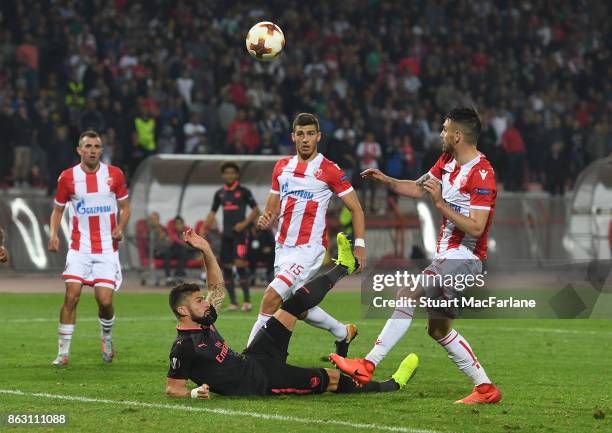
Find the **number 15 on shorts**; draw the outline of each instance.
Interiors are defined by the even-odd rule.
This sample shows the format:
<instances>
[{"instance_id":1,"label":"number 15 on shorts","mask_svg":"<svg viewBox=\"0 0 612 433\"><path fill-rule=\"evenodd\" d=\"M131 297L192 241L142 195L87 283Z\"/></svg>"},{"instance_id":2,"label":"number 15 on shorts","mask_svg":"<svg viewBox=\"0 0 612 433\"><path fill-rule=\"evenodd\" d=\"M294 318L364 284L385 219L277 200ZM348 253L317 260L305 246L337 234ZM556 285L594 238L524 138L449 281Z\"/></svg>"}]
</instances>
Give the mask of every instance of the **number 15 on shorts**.
<instances>
[{"instance_id":1,"label":"number 15 on shorts","mask_svg":"<svg viewBox=\"0 0 612 433\"><path fill-rule=\"evenodd\" d=\"M293 263L289 269L295 276L299 276L302 272L304 268L304 267L295 263Z\"/></svg>"}]
</instances>

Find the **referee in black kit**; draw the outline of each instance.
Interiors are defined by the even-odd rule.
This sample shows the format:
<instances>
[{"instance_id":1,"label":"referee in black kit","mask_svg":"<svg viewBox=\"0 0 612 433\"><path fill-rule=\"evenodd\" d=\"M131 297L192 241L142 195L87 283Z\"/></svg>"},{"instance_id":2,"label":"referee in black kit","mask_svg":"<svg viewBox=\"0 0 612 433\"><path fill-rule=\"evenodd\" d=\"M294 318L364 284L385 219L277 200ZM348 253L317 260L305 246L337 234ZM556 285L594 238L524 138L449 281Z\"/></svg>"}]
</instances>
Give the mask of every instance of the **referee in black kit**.
<instances>
[{"instance_id":1,"label":"referee in black kit","mask_svg":"<svg viewBox=\"0 0 612 433\"><path fill-rule=\"evenodd\" d=\"M239 309L235 291L233 272L233 266L236 266L244 298L242 311L246 312L251 311L252 307L250 300L250 285L249 264L247 260L247 255L249 243L249 226L259 215L259 210L256 202L250 190L242 186L239 181L240 171L239 166L233 162L226 162L221 165L220 169L224 186L215 192L212 207L206 218L200 234L204 234L212 222L219 207L223 206L223 227L220 257L226 289L230 297L230 304L226 310L235 312ZM251 208L251 212L246 216L247 206Z\"/></svg>"}]
</instances>

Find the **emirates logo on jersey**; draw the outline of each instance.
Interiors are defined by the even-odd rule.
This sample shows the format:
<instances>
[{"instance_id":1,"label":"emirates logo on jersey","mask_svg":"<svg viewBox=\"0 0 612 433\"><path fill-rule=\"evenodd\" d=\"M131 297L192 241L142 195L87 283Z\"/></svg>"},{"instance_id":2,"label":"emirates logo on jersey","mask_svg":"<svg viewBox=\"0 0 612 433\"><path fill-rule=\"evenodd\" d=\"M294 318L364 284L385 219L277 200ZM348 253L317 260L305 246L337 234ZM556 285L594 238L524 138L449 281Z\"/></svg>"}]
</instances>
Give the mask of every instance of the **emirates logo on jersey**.
<instances>
[{"instance_id":1,"label":"emirates logo on jersey","mask_svg":"<svg viewBox=\"0 0 612 433\"><path fill-rule=\"evenodd\" d=\"M322 176L323 172L324 171L320 168L318 168L318 169L314 171L314 175L316 178L320 178Z\"/></svg>"}]
</instances>

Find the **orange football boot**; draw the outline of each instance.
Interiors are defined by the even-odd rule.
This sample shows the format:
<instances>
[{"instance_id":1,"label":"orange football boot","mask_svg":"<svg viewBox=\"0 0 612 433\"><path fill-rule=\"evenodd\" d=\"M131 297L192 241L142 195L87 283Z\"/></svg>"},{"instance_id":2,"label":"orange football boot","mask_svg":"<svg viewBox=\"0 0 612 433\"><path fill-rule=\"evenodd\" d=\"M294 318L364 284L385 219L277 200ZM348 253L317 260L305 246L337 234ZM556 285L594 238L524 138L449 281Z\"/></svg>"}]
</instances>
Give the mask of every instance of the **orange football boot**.
<instances>
[{"instance_id":1,"label":"orange football boot","mask_svg":"<svg viewBox=\"0 0 612 433\"><path fill-rule=\"evenodd\" d=\"M344 358L333 352L329 357L330 361L341 371L347 375L353 378L355 382L361 385L364 385L371 381L375 370L375 365L370 361L363 358Z\"/></svg>"},{"instance_id":2,"label":"orange football boot","mask_svg":"<svg viewBox=\"0 0 612 433\"><path fill-rule=\"evenodd\" d=\"M455 404L474 404L493 403L497 403L502 399L502 395L499 389L493 384L482 384L475 387L472 393L466 397L460 400L455 401Z\"/></svg>"}]
</instances>

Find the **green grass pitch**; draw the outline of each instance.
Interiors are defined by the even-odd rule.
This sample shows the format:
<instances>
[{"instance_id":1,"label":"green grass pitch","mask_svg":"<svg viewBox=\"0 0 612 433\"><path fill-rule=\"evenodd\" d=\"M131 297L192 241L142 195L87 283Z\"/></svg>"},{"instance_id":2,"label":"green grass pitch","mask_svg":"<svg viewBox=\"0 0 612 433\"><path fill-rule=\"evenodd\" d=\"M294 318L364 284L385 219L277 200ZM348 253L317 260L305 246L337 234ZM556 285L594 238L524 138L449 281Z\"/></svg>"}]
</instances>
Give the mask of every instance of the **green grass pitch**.
<instances>
[{"instance_id":1,"label":"green grass pitch","mask_svg":"<svg viewBox=\"0 0 612 433\"><path fill-rule=\"evenodd\" d=\"M611 432L612 428L610 357L612 337L612 321L579 321L463 320L455 326L468 339L486 370L503 392L503 401L498 405L460 406L451 403L471 392L471 385L446 356L446 352L427 336L424 321L418 320L377 371L376 378L387 378L407 352L416 352L421 359L420 369L406 390L397 393L356 395L286 396L263 398L230 398L214 395L211 401L177 400L164 397L165 376L168 366L168 353L175 334L175 322L167 306L167 293L160 289L160 294L140 294L120 293L115 297L117 321L114 332L117 354L112 366L102 364L95 302L89 290L81 298L69 367L56 369L50 365L56 353L56 334L58 310L63 298L62 294L0 294L1 357L0 380L0 412L67 413L69 420L64 428L0 427L1 431L192 432L202 431L237 432L289 431L294 432L359 432L363 431L432 432ZM360 332L349 353L355 356L366 354L385 321L359 319L359 293L335 293L331 292L322 306L341 320L357 322ZM319 358L333 350L332 336L301 323L296 327L290 348L290 363L302 366L328 366ZM234 350L242 350L256 314L223 313L216 324ZM75 396L78 400L65 400L66 396Z\"/></svg>"}]
</instances>

